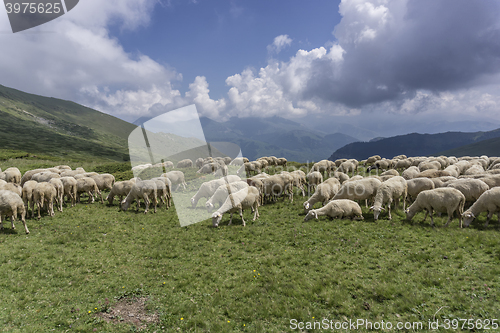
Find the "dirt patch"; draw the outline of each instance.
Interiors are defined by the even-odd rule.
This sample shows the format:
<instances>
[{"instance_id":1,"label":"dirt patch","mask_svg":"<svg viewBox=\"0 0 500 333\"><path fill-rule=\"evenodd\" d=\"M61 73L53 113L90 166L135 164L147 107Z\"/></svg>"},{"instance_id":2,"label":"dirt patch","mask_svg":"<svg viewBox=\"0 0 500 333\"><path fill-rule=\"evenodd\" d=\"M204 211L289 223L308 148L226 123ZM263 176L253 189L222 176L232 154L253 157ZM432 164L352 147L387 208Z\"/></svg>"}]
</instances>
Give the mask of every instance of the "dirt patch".
<instances>
[{"instance_id":1,"label":"dirt patch","mask_svg":"<svg viewBox=\"0 0 500 333\"><path fill-rule=\"evenodd\" d=\"M146 297L127 297L120 300L106 312L102 312L95 315L101 318L108 322L117 323L125 323L134 325L139 329L145 329L148 324L159 322L158 313L149 313L145 308Z\"/></svg>"}]
</instances>

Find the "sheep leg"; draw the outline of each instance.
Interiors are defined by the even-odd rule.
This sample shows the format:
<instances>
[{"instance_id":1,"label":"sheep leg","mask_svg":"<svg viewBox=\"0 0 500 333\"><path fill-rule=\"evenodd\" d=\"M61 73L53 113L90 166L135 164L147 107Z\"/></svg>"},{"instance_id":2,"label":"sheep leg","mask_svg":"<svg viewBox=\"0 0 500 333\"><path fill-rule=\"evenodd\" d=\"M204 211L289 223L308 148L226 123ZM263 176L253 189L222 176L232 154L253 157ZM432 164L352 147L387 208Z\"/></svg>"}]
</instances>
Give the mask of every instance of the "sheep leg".
<instances>
[{"instance_id":1,"label":"sheep leg","mask_svg":"<svg viewBox=\"0 0 500 333\"><path fill-rule=\"evenodd\" d=\"M435 224L434 226L433 215L433 210L431 209L429 213L431 220L431 226L433 226L434 228Z\"/></svg>"},{"instance_id":2,"label":"sheep leg","mask_svg":"<svg viewBox=\"0 0 500 333\"><path fill-rule=\"evenodd\" d=\"M39 200L37 203L38 212L38 216L37 217L40 221L41 217L41 208L42 204Z\"/></svg>"},{"instance_id":3,"label":"sheep leg","mask_svg":"<svg viewBox=\"0 0 500 333\"><path fill-rule=\"evenodd\" d=\"M230 220L228 224L229 227L232 223L233 213L233 212L230 212Z\"/></svg>"},{"instance_id":4,"label":"sheep leg","mask_svg":"<svg viewBox=\"0 0 500 333\"><path fill-rule=\"evenodd\" d=\"M26 234L29 234L30 233L27 227L25 219L25 214L22 214L21 216L21 220L25 229Z\"/></svg>"},{"instance_id":5,"label":"sheep leg","mask_svg":"<svg viewBox=\"0 0 500 333\"><path fill-rule=\"evenodd\" d=\"M447 227L451 221L453 217L454 212L453 211L449 212L449 211L447 212L448 216L448 220L446 224L443 226Z\"/></svg>"},{"instance_id":6,"label":"sheep leg","mask_svg":"<svg viewBox=\"0 0 500 333\"><path fill-rule=\"evenodd\" d=\"M257 217L261 217L260 216L258 212L258 205L255 205L254 214L253 222L254 221L255 221Z\"/></svg>"},{"instance_id":7,"label":"sheep leg","mask_svg":"<svg viewBox=\"0 0 500 333\"><path fill-rule=\"evenodd\" d=\"M53 201L50 201L48 204L48 208L50 215L50 216L54 216L55 214L53 208Z\"/></svg>"},{"instance_id":8,"label":"sheep leg","mask_svg":"<svg viewBox=\"0 0 500 333\"><path fill-rule=\"evenodd\" d=\"M100 197L101 201L101 204L104 204L104 202L101 191L100 190L97 192Z\"/></svg>"},{"instance_id":9,"label":"sheep leg","mask_svg":"<svg viewBox=\"0 0 500 333\"><path fill-rule=\"evenodd\" d=\"M243 216L243 210L240 206L239 212L240 218L241 216L243 226L245 226L245 222Z\"/></svg>"},{"instance_id":10,"label":"sheep leg","mask_svg":"<svg viewBox=\"0 0 500 333\"><path fill-rule=\"evenodd\" d=\"M491 219L494 213L494 211L489 211L487 217L487 219L484 225L484 227L487 227L489 222Z\"/></svg>"},{"instance_id":11,"label":"sheep leg","mask_svg":"<svg viewBox=\"0 0 500 333\"><path fill-rule=\"evenodd\" d=\"M425 222L426 219L429 213L429 211L430 210L426 209L426 213L423 220L422 219L422 223ZM431 217L432 219L432 214Z\"/></svg>"},{"instance_id":12,"label":"sheep leg","mask_svg":"<svg viewBox=\"0 0 500 333\"><path fill-rule=\"evenodd\" d=\"M149 198L147 194L144 194L145 207L145 211L144 214L147 214L149 207L150 201L149 203Z\"/></svg>"},{"instance_id":13,"label":"sheep leg","mask_svg":"<svg viewBox=\"0 0 500 333\"><path fill-rule=\"evenodd\" d=\"M390 203L386 206L388 206L388 219L391 220L392 220L391 211L391 203Z\"/></svg>"},{"instance_id":14,"label":"sheep leg","mask_svg":"<svg viewBox=\"0 0 500 333\"><path fill-rule=\"evenodd\" d=\"M14 211L13 212L13 213L11 217L11 225L12 229L15 229L14 222L15 218L17 218L17 210L16 210Z\"/></svg>"},{"instance_id":15,"label":"sheep leg","mask_svg":"<svg viewBox=\"0 0 500 333\"><path fill-rule=\"evenodd\" d=\"M31 205L31 216L32 214L31 218L34 218L35 216L35 212L34 205L35 207L35 202L32 198Z\"/></svg>"}]
</instances>

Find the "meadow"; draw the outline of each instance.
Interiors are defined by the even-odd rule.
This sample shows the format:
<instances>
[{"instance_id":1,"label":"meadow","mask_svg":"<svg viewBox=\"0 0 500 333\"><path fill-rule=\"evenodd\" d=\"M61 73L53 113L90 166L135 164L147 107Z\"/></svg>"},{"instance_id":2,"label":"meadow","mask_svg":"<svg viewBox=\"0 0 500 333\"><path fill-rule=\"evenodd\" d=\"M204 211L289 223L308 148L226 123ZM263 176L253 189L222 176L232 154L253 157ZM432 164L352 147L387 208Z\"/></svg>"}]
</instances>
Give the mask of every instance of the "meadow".
<instances>
[{"instance_id":1,"label":"meadow","mask_svg":"<svg viewBox=\"0 0 500 333\"><path fill-rule=\"evenodd\" d=\"M447 228L443 227L447 217L435 217L436 227L432 228L429 220L421 224L424 214L420 212L410 224L400 208L389 222L384 213L378 221L373 221L373 214L363 206L364 221L319 219L304 222L303 197L296 192L293 203L286 199L259 207L260 218L252 223L250 211L245 213L246 227L242 227L240 219L236 215L231 226L226 226L230 216L225 215L220 228L212 228L210 219L181 229L173 207L167 210L162 206L156 214L132 210L120 211L116 200L113 206L99 203L89 204L84 201L73 208L67 207L53 217L43 216L41 220L26 219L31 234L25 235L19 221L14 231L7 222L0 234L0 332L241 332L293 332L334 331L295 328L291 323L338 322L361 319L377 322L395 323L423 323L423 329L416 327L400 330L410 332L429 331L428 322L467 319L484 323L486 319L500 319L500 255L498 222L494 221L486 228L481 227L486 217L482 214L468 229L459 229L457 218ZM73 167L82 166L88 171L113 172L120 179L130 178L129 164L120 163L64 161L41 157L23 160L5 154L0 167L18 166L23 172L31 168L68 164ZM125 303L140 305L144 315L150 319L141 322L139 315L117 314L116 307ZM458 329L440 327L436 332L468 331L461 321ZM365 332L366 328L340 330L346 332Z\"/></svg>"}]
</instances>

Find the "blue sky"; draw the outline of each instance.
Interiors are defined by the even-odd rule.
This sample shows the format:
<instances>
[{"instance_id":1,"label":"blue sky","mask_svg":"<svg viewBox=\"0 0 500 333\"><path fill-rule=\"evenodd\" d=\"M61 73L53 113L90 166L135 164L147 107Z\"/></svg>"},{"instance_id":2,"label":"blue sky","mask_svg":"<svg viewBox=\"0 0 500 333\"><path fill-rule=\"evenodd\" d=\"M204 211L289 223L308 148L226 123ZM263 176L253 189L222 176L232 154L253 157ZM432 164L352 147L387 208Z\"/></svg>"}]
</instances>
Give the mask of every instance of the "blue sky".
<instances>
[{"instance_id":1,"label":"blue sky","mask_svg":"<svg viewBox=\"0 0 500 333\"><path fill-rule=\"evenodd\" d=\"M373 130L379 137L418 131L490 130L500 125L500 1L440 0L346 0L338 1L316 0L231 0L83 0L64 16L28 31L12 34L5 9L0 8L0 84L31 93L71 100L129 121L153 116L194 103L200 114L221 121L234 117L262 117L279 116L307 124L327 132L342 129L338 124L346 123Z\"/></svg>"}]
</instances>

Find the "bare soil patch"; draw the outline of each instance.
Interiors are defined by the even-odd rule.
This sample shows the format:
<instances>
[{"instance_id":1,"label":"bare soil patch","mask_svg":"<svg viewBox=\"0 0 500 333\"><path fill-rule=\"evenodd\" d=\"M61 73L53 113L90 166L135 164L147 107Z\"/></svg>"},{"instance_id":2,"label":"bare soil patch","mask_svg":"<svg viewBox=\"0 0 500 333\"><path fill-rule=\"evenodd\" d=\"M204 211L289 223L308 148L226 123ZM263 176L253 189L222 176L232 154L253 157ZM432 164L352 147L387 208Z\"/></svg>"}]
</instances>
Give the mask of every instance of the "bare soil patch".
<instances>
[{"instance_id":1,"label":"bare soil patch","mask_svg":"<svg viewBox=\"0 0 500 333\"><path fill-rule=\"evenodd\" d=\"M123 323L131 324L142 330L146 328L148 324L159 322L158 313L148 313L145 306L147 299L146 297L127 297L121 299L112 307L106 312L102 312L95 315L109 322L111 322L116 324Z\"/></svg>"}]
</instances>

